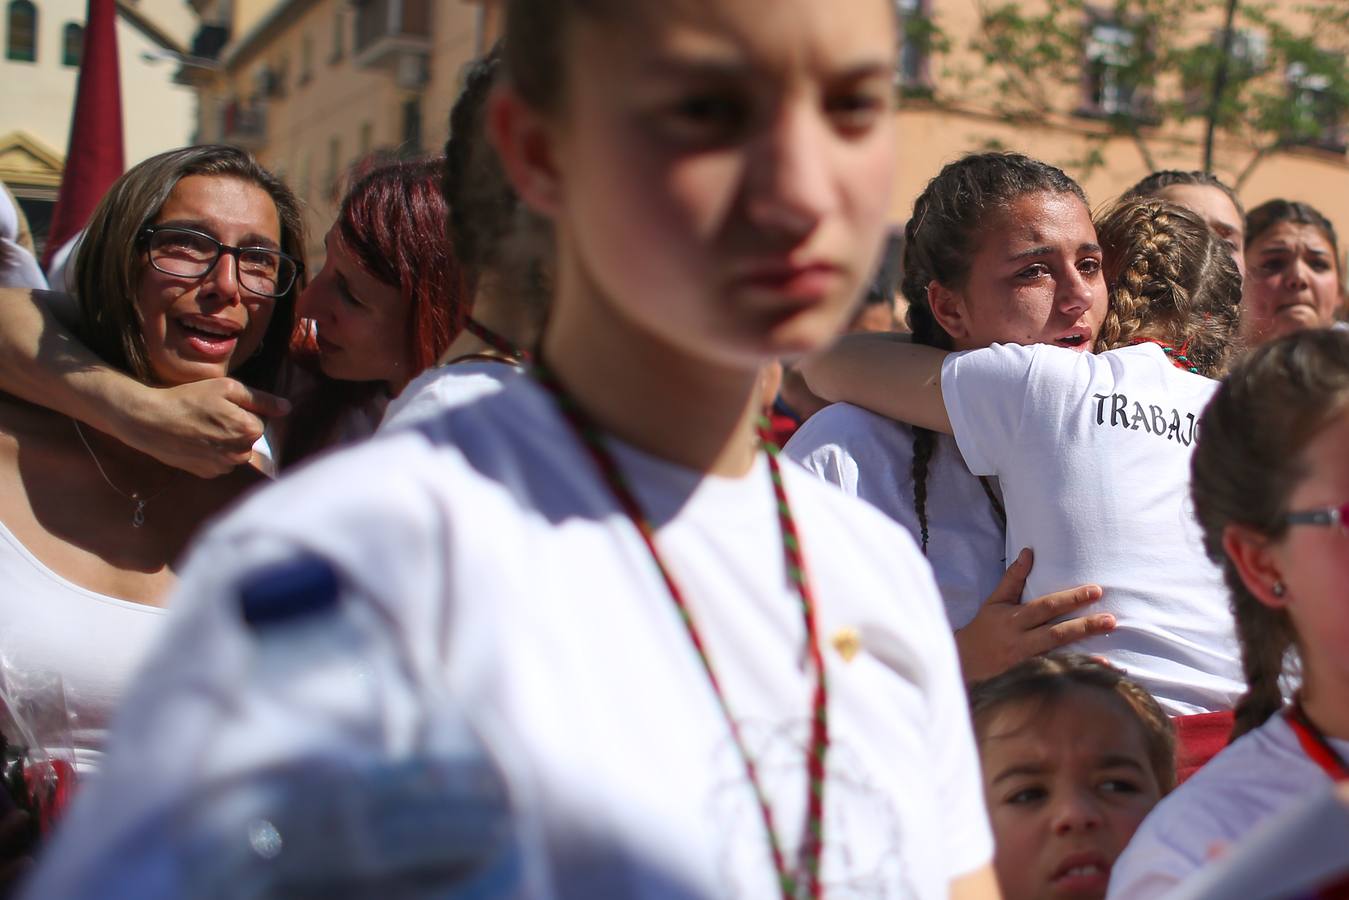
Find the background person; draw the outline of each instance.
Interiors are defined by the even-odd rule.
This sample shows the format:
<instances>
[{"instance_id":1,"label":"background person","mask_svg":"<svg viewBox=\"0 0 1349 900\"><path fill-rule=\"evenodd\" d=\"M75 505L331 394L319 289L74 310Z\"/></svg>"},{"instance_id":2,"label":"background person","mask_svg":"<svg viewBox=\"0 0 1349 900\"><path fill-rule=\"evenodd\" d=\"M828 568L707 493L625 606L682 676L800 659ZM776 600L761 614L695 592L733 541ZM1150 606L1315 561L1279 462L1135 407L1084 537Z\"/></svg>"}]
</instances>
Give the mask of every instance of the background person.
<instances>
[{"instance_id":1,"label":"background person","mask_svg":"<svg viewBox=\"0 0 1349 900\"><path fill-rule=\"evenodd\" d=\"M1349 573L1349 456L1349 333L1339 330L1304 330L1262 345L1236 366L1203 414L1194 458L1193 501L1209 557L1221 566L1231 595L1248 689L1237 705L1233 742L1150 814L1117 865L1110 898L1151 898L1160 896L1201 869L1221 849L1313 793L1349 779L1349 607L1344 598ZM1292 704L1284 705L1286 677L1302 681Z\"/></svg>"},{"instance_id":2,"label":"background person","mask_svg":"<svg viewBox=\"0 0 1349 900\"><path fill-rule=\"evenodd\" d=\"M1141 180L1122 195L1121 199L1156 197L1191 210L1207 222L1230 249L1241 276L1245 277L1246 213L1235 191L1211 173L1200 171L1164 170L1152 173Z\"/></svg>"},{"instance_id":3,"label":"background person","mask_svg":"<svg viewBox=\"0 0 1349 900\"><path fill-rule=\"evenodd\" d=\"M1026 584L1028 596L1043 594L1095 575L1104 592L1101 605L1118 623L1109 635L1083 640L1078 646L1108 659L1149 690L1177 722L1187 765L1216 751L1243 683L1220 573L1204 556L1198 529L1185 502L1196 422L1226 367L1239 318L1240 278L1225 246L1197 215L1163 201L1134 199L1109 210L1097 224L1113 302L1097 339L1104 353L1072 353L1059 346L1004 344L953 354L924 346L870 338L847 340L803 366L809 382L822 393L955 435L961 454L973 473L998 476L1006 499L1008 551L1025 545L1037 551L1037 563Z\"/></svg>"},{"instance_id":4,"label":"background person","mask_svg":"<svg viewBox=\"0 0 1349 900\"><path fill-rule=\"evenodd\" d=\"M129 680L163 630L163 613L185 543L206 518L216 514L261 478L251 467L208 481L179 472L53 410L0 394L0 622L5 665L11 677L58 675L63 685L76 769L85 776L100 768L107 729ZM293 301L303 272L291 254L304 245L298 203L285 186L240 149L208 145L156 155L134 167L115 182L90 219L76 264L82 331L113 365L139 381L167 385L188 384L232 373L261 389L272 386L293 320ZM19 844L0 841L5 863L26 850Z\"/></svg>"},{"instance_id":5,"label":"background person","mask_svg":"<svg viewBox=\"0 0 1349 900\"><path fill-rule=\"evenodd\" d=\"M1167 715L1142 687L1099 659L1080 654L1036 656L970 688L970 702L984 775L985 795L995 839L995 867L1004 900L1104 899L1113 866L1144 817L1175 784L1174 733Z\"/></svg>"},{"instance_id":6,"label":"background person","mask_svg":"<svg viewBox=\"0 0 1349 900\"><path fill-rule=\"evenodd\" d=\"M903 286L914 343L958 351L999 343L1056 342L1082 351L1091 347L1106 313L1107 295L1097 237L1082 189L1060 169L1018 154L972 154L946 166L916 199L905 237ZM1113 618L1096 614L1058 621L1100 597L1099 588L1087 585L1019 604L1032 561L1030 554L1007 556L1003 500L995 480L972 476L951 436L903 424L846 403L837 403L812 416L785 448L785 453L818 476L871 503L910 532L931 563L958 646L965 676L971 680L989 677L1026 658L1113 628Z\"/></svg>"},{"instance_id":7,"label":"background person","mask_svg":"<svg viewBox=\"0 0 1349 900\"><path fill-rule=\"evenodd\" d=\"M472 309L463 328L436 365L423 372L389 406L380 427L396 427L432 418L450 408L494 393L519 374L538 342L548 308L551 243L550 226L525 207L506 178L486 133L486 106L502 69L500 43L468 68L463 89L451 110L442 186L448 209L448 236L462 267Z\"/></svg>"},{"instance_id":8,"label":"background person","mask_svg":"<svg viewBox=\"0 0 1349 900\"><path fill-rule=\"evenodd\" d=\"M1309 204L1276 198L1255 208L1247 215L1247 254L1248 268L1243 297L1243 339L1252 347L1300 329L1332 327L1344 314L1345 290L1336 234L1333 224Z\"/></svg>"}]
</instances>

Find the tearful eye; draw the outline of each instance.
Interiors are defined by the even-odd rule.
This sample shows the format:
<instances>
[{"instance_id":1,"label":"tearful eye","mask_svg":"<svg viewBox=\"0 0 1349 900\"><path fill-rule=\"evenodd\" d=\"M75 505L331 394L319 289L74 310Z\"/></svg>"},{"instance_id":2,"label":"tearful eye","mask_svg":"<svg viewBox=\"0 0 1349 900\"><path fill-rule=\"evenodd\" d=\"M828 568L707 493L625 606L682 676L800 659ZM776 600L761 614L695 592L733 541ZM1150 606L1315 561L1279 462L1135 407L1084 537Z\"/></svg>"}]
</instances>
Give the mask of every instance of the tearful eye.
<instances>
[{"instance_id":1,"label":"tearful eye","mask_svg":"<svg viewBox=\"0 0 1349 900\"><path fill-rule=\"evenodd\" d=\"M1101 261L1094 258L1089 258L1081 261L1078 265L1079 271L1086 275L1091 276L1101 271Z\"/></svg>"},{"instance_id":2,"label":"tearful eye","mask_svg":"<svg viewBox=\"0 0 1349 900\"><path fill-rule=\"evenodd\" d=\"M1025 280L1034 280L1048 275L1049 271L1048 266L1038 263L1027 267L1018 272L1016 277Z\"/></svg>"}]
</instances>

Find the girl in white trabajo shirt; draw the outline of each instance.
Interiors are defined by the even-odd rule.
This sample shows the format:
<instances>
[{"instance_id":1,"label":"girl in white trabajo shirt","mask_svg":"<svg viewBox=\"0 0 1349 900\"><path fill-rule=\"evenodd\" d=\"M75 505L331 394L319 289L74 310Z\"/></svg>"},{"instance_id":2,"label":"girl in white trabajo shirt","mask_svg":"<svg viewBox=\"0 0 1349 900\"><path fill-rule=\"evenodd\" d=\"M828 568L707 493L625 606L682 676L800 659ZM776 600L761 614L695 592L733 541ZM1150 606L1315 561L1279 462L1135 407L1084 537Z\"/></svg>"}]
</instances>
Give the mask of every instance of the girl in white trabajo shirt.
<instances>
[{"instance_id":1,"label":"girl in white trabajo shirt","mask_svg":"<svg viewBox=\"0 0 1349 900\"><path fill-rule=\"evenodd\" d=\"M1349 560L1349 332L1311 329L1265 344L1235 367L1204 414L1193 464L1193 498L1208 555L1222 566L1231 595L1249 690L1236 707L1235 741L1154 810L1118 862L1111 886L1110 898L1157 898L1206 864L1218 851L1277 814L1349 775ZM1281 682L1292 655L1302 683L1294 702L1285 706Z\"/></svg>"},{"instance_id":2,"label":"girl in white trabajo shirt","mask_svg":"<svg viewBox=\"0 0 1349 900\"><path fill-rule=\"evenodd\" d=\"M507 77L487 114L497 149L521 199L552 219L556 232L555 300L534 373L473 404L321 461L263 491L212 530L190 557L177 629L129 704L107 773L33 888L34 896L193 895L183 814L238 810L217 792L334 760L381 771L387 759L424 753L457 707L495 753L527 859L520 895L578 897L796 897L863 892L938 900L995 897L991 843L953 642L927 566L904 531L873 510L764 453L755 437L761 365L777 357L815 350L840 330L881 248L895 148L892 107L896 22L888 0L698 0L512 0L506 12ZM326 847L309 884L332 884L377 852L386 866L439 839L435 860L458 846L440 831L473 809L448 797L439 814L409 822L376 778L350 777L333 794L368 798L373 842ZM350 640L326 659L350 677L303 677L314 634ZM307 831L280 826L283 866ZM269 679L257 659L302 668L289 679ZM486 839L491 830L466 820L458 833ZM300 607L309 628L277 627Z\"/></svg>"},{"instance_id":3,"label":"girl in white trabajo shirt","mask_svg":"<svg viewBox=\"0 0 1349 900\"><path fill-rule=\"evenodd\" d=\"M1205 557L1187 499L1189 463L1198 418L1228 360L1229 340L1237 324L1241 283L1227 249L1198 216L1162 201L1124 202L1097 222L1113 302L1097 344L1108 353L1078 354L1053 346L1000 345L956 355L888 340L847 341L803 367L814 391L832 399L845 399L887 415L953 434L972 473L999 476L1008 514L1008 548L1032 547L1037 557L1025 593L1033 597L1091 580L1105 589L1099 610L1115 614L1116 630L1080 643L1078 649L1103 655L1149 689L1173 716L1230 711L1243 685L1220 573ZM1009 277L1030 282L1043 276L1035 264L1020 268L1008 262Z\"/></svg>"}]
</instances>

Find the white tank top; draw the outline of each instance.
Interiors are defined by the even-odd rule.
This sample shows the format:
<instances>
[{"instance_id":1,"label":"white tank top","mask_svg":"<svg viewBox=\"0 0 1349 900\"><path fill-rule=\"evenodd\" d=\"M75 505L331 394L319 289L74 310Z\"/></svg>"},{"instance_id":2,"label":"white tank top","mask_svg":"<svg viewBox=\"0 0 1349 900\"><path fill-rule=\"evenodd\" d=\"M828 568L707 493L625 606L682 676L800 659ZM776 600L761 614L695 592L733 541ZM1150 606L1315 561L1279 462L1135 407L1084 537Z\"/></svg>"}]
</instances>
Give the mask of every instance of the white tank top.
<instances>
[{"instance_id":1,"label":"white tank top","mask_svg":"<svg viewBox=\"0 0 1349 900\"><path fill-rule=\"evenodd\" d=\"M82 776L98 769L109 721L130 680L163 628L165 610L101 594L79 587L43 564L0 522L0 653L8 669L18 673L54 672L61 676L68 710L73 716L72 732L76 766Z\"/></svg>"}]
</instances>

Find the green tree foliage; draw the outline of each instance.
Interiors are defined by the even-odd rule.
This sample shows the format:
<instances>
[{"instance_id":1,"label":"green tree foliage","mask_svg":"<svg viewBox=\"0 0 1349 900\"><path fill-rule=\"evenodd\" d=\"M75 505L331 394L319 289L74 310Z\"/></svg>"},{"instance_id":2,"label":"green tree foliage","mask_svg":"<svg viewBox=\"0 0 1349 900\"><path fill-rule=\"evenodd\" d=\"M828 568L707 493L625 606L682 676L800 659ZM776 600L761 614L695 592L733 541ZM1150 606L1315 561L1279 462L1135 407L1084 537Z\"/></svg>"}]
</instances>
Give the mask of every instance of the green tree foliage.
<instances>
[{"instance_id":1,"label":"green tree foliage","mask_svg":"<svg viewBox=\"0 0 1349 900\"><path fill-rule=\"evenodd\" d=\"M980 26L968 39L963 63L954 53L934 93L935 100L985 108L1015 123L1048 122L1066 115L1090 118L1104 124L1074 167L1085 170L1100 164L1104 142L1117 135L1132 140L1147 167L1155 169L1159 142L1179 138L1187 151L1193 145L1192 167L1213 169L1212 143L1240 186L1268 155L1293 146L1317 146L1343 151L1349 134L1349 1L1329 0L1243 2L1239 0L1036 0L1029 2L978 0ZM937 24L927 23L926 41L938 53L952 42L940 34Z\"/></svg>"}]
</instances>

